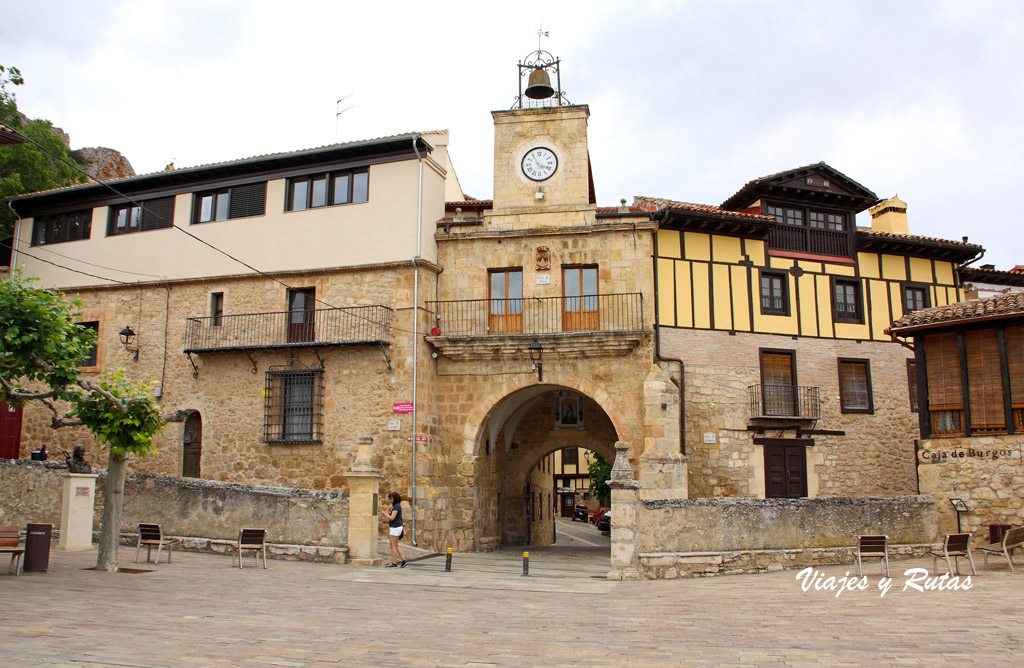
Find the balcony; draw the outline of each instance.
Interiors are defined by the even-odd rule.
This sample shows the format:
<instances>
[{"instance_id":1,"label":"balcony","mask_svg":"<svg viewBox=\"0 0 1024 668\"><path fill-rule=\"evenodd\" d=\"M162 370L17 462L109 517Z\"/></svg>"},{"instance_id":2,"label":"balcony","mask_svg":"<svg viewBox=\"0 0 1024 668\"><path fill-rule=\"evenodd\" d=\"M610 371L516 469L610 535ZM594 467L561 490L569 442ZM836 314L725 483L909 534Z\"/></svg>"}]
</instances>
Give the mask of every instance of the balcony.
<instances>
[{"instance_id":1,"label":"balcony","mask_svg":"<svg viewBox=\"0 0 1024 668\"><path fill-rule=\"evenodd\" d=\"M816 420L820 418L819 388L811 386L773 385L756 384L748 387L750 414L752 419Z\"/></svg>"},{"instance_id":2,"label":"balcony","mask_svg":"<svg viewBox=\"0 0 1024 668\"><path fill-rule=\"evenodd\" d=\"M585 355L606 355L623 354L634 349L644 338L643 302L641 292L573 297L459 300L426 302L426 306L436 314L435 327L427 339L452 359L478 359L495 355L519 355L525 350L530 340L540 338L546 350L557 350L562 353Z\"/></svg>"},{"instance_id":3,"label":"balcony","mask_svg":"<svg viewBox=\"0 0 1024 668\"><path fill-rule=\"evenodd\" d=\"M841 257L851 257L850 233L846 232L781 224L777 224L770 230L768 242L769 248L773 249L800 252L821 255Z\"/></svg>"},{"instance_id":4,"label":"balcony","mask_svg":"<svg viewBox=\"0 0 1024 668\"><path fill-rule=\"evenodd\" d=\"M235 350L246 350L364 344L390 345L390 325L392 309L379 305L325 309L260 313L187 318L184 346L184 353Z\"/></svg>"}]
</instances>

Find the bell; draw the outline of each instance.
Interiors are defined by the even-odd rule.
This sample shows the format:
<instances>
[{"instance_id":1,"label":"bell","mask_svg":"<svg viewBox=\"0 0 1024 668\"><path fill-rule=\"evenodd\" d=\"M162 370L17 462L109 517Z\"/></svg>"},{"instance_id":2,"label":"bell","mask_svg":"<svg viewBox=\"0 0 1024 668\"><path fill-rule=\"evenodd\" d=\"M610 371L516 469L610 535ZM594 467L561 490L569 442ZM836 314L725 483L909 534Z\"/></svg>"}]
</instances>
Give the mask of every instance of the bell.
<instances>
[{"instance_id":1,"label":"bell","mask_svg":"<svg viewBox=\"0 0 1024 668\"><path fill-rule=\"evenodd\" d=\"M554 90L551 86L549 77L546 71L542 68L538 68L533 70L530 75L528 85L525 91L525 95L532 99L544 99L549 98L554 94Z\"/></svg>"}]
</instances>

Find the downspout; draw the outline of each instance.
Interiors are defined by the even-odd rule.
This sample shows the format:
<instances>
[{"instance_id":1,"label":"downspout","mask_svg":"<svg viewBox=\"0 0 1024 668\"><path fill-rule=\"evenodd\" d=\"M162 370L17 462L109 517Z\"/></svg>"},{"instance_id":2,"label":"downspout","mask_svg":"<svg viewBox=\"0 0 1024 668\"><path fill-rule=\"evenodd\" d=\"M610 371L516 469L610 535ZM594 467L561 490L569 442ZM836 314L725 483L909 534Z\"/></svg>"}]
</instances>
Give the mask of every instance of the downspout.
<instances>
[{"instance_id":1,"label":"downspout","mask_svg":"<svg viewBox=\"0 0 1024 668\"><path fill-rule=\"evenodd\" d=\"M680 451L682 455L686 456L685 417L685 364L682 359L662 356L660 349L660 334L659 285L658 262L659 255L658 248L658 233L660 229L660 224L668 215L663 211L658 221L659 225L654 231L653 256L654 268L654 311L655 315L654 330L655 358L659 361L677 362L680 366L679 403L680 407L679 432Z\"/></svg>"},{"instance_id":2,"label":"downspout","mask_svg":"<svg viewBox=\"0 0 1024 668\"><path fill-rule=\"evenodd\" d=\"M418 195L416 224L417 228L417 239L416 254L411 260L414 270L413 338L413 380L412 401L413 405L412 422L411 498L410 502L412 530L412 545L417 546L416 519L416 487L417 465L417 428L418 402L417 398L418 382L418 348L419 344L418 323L418 304L419 272L417 261L420 257L422 248L422 207L423 185L423 158L417 147L418 135L412 139L412 146L419 164L418 171Z\"/></svg>"},{"instance_id":3,"label":"downspout","mask_svg":"<svg viewBox=\"0 0 1024 668\"><path fill-rule=\"evenodd\" d=\"M17 219L15 225L12 237L12 251L10 264L12 276L17 268L17 257L20 238L22 218L13 207L11 199L7 199L6 203Z\"/></svg>"}]
</instances>

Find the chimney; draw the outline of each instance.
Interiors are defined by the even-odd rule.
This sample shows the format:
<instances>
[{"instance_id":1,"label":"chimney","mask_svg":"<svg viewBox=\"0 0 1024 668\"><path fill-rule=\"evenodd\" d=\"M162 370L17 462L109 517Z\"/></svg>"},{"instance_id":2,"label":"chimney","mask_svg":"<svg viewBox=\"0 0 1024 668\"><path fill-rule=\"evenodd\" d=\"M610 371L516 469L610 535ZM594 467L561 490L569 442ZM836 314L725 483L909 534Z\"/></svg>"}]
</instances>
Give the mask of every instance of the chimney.
<instances>
[{"instance_id":1,"label":"chimney","mask_svg":"<svg viewBox=\"0 0 1024 668\"><path fill-rule=\"evenodd\" d=\"M909 234L909 229L906 211L908 205L895 195L872 208L869 212L872 218L871 226L873 231L877 231L898 234Z\"/></svg>"}]
</instances>

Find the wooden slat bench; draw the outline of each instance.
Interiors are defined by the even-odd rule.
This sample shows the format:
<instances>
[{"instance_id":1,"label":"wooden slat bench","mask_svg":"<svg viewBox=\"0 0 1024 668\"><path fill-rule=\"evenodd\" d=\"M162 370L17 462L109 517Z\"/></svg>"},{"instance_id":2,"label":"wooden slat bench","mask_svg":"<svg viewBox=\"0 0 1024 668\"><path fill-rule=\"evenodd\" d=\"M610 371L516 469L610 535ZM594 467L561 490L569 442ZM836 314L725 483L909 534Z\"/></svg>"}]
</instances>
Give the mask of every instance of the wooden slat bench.
<instances>
[{"instance_id":1,"label":"wooden slat bench","mask_svg":"<svg viewBox=\"0 0 1024 668\"><path fill-rule=\"evenodd\" d=\"M0 527L0 554L5 553L11 553L11 564L9 567L9 572L14 567L16 575L20 575L22 568L22 558L26 548L19 546L20 534L18 527Z\"/></svg>"},{"instance_id":2,"label":"wooden slat bench","mask_svg":"<svg viewBox=\"0 0 1024 668\"><path fill-rule=\"evenodd\" d=\"M1014 549L1020 548L1024 547L1024 527L1016 527L1006 531L1001 542L986 545L976 548L983 553L985 558L985 569L988 570L988 554L1001 555L1006 559L1011 571L1015 571L1012 561L1011 554Z\"/></svg>"}]
</instances>

